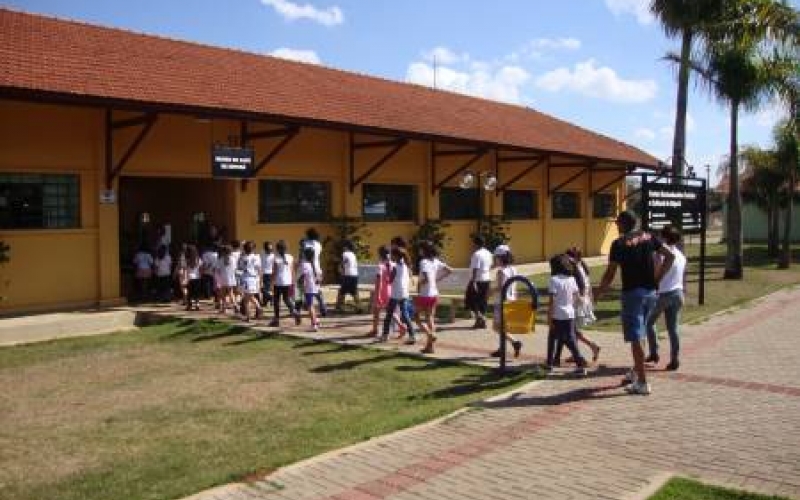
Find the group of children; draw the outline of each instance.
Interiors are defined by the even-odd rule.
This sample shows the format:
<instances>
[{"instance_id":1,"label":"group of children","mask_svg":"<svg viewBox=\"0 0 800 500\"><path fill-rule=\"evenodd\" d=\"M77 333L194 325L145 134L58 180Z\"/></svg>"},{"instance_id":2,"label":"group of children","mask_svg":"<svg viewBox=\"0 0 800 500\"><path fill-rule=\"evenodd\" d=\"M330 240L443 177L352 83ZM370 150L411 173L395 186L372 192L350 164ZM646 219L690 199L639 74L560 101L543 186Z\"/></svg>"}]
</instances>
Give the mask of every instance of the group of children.
<instances>
[{"instance_id":1,"label":"group of children","mask_svg":"<svg viewBox=\"0 0 800 500\"><path fill-rule=\"evenodd\" d=\"M297 326L302 323L301 309L307 311L311 330L318 331L327 310L321 291L323 272L319 262L322 249L317 232L312 227L301 242L298 262L288 251L285 241L265 242L260 253L252 241L205 245L202 250L191 244L184 245L174 265L165 244L159 247L154 258L144 247L133 258L140 295L150 289L150 280L155 277L155 295L159 300L171 301L173 282L177 283L187 310L199 310L200 298L213 298L217 311L223 314L230 310L246 321L264 316L264 307L273 306L273 316L269 326L280 326L282 303ZM441 259L438 250L431 242L421 241L416 248L418 276L415 293L412 294L412 263L407 242L403 237L394 237L389 244L380 246L377 252L378 262L371 307L372 328L369 334L381 342L387 341L393 325L406 344L416 344L416 330L424 335L423 353L433 353L437 338L435 320L439 294L438 283L453 271ZM547 359L547 369L559 366L564 345L569 350L577 371L584 372L588 362L579 350L578 341L586 344L592 352L592 361L598 360L600 347L579 330L594 320L589 272L578 248L572 248L550 259ZM493 266L496 271L492 288L495 296L493 322L494 331L500 334L501 292L506 281L516 275L511 250L507 245L500 245L493 251ZM345 241L342 245L341 276L336 308L341 308L346 295L352 295L358 308L358 263L352 243ZM512 335L506 335L515 356L519 356L523 343ZM515 287L508 287L506 300L516 299ZM498 357L499 350L491 354Z\"/></svg>"}]
</instances>

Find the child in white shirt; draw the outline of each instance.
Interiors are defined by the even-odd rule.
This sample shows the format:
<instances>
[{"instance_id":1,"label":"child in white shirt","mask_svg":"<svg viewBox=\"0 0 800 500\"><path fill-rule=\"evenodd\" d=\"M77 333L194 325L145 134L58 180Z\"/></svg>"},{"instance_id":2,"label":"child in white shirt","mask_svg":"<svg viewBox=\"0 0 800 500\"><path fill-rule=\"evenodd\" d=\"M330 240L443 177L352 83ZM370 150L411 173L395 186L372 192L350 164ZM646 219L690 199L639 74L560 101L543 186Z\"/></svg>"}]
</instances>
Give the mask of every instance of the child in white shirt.
<instances>
[{"instance_id":1,"label":"child in white shirt","mask_svg":"<svg viewBox=\"0 0 800 500\"><path fill-rule=\"evenodd\" d=\"M408 264L409 258L405 248L397 247L393 247L390 254L391 258L395 265L391 272L391 293L383 325L383 331L380 341L385 342L388 340L389 332L395 309L399 308L401 320L406 327L408 338L405 343L411 346L416 341L413 328L406 305L410 295L410 272Z\"/></svg>"},{"instance_id":2,"label":"child in white shirt","mask_svg":"<svg viewBox=\"0 0 800 500\"><path fill-rule=\"evenodd\" d=\"M321 269L318 269L314 262L314 249L310 247L303 248L303 260L301 264L301 274L300 279L302 283L304 295L304 306L309 313L311 324L311 330L315 332L319 330L320 324L315 304L315 300L319 302L321 274Z\"/></svg>"},{"instance_id":3,"label":"child in white shirt","mask_svg":"<svg viewBox=\"0 0 800 500\"><path fill-rule=\"evenodd\" d=\"M575 278L571 275L569 257L561 253L550 260L551 276L548 287L550 301L548 309L548 319L549 327L547 357L547 369L551 371L556 362L555 353L560 350L558 343L563 343L570 351L577 365L576 374L585 375L587 363L577 348L575 333L575 311L574 304L581 294Z\"/></svg>"}]
</instances>

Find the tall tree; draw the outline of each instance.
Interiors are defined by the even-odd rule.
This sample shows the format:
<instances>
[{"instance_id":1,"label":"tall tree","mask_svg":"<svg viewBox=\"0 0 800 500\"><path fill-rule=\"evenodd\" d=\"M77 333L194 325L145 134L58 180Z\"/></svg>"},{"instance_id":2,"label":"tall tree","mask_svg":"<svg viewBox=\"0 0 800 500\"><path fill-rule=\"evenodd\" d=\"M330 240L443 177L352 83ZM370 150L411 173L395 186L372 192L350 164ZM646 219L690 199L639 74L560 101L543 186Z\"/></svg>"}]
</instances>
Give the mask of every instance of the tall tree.
<instances>
[{"instance_id":1,"label":"tall tree","mask_svg":"<svg viewBox=\"0 0 800 500\"><path fill-rule=\"evenodd\" d=\"M672 171L679 176L684 174L686 143L686 121L688 110L688 91L690 72L690 61L694 46L697 41L698 36L702 37L704 28L708 24L717 21L722 10L722 0L651 0L650 10L660 22L663 29L668 37L681 37L681 48L678 63L678 78L673 145L671 164Z\"/></svg>"},{"instance_id":2,"label":"tall tree","mask_svg":"<svg viewBox=\"0 0 800 500\"><path fill-rule=\"evenodd\" d=\"M778 268L790 268L792 258L791 232L793 224L793 208L797 183L800 176L800 143L797 125L799 115L795 114L792 118L776 127L775 135L777 163L784 176L787 201L784 219L784 231L781 251ZM794 109L796 114L797 107L795 103Z\"/></svg>"},{"instance_id":3,"label":"tall tree","mask_svg":"<svg viewBox=\"0 0 800 500\"><path fill-rule=\"evenodd\" d=\"M771 149L765 149L755 146L749 146L742 149L740 153L740 159L744 166L743 185L743 198L754 203L767 214L767 243L769 257L778 257L779 227L779 216L784 194L782 189L785 181L785 177L782 171L778 168L776 151Z\"/></svg>"},{"instance_id":4,"label":"tall tree","mask_svg":"<svg viewBox=\"0 0 800 500\"><path fill-rule=\"evenodd\" d=\"M797 36L797 12L782 0L724 0L722 12L719 21L705 26L706 45L698 58L689 64L701 77L701 83L721 102L730 107L730 126L728 215L726 223L727 254L724 277L728 279L743 279L742 216L740 182L738 159L738 119L740 110L756 110L775 89L775 82L785 78L784 56L780 53L787 40L794 40Z\"/></svg>"}]
</instances>

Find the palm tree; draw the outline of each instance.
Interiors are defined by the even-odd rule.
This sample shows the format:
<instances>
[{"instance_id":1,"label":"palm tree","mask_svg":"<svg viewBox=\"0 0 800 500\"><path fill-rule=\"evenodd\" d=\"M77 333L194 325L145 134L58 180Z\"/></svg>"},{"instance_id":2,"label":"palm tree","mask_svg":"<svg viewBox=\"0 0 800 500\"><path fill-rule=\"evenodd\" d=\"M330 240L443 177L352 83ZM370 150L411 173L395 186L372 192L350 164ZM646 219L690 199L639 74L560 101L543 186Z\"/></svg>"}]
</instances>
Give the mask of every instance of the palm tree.
<instances>
[{"instance_id":1,"label":"palm tree","mask_svg":"<svg viewBox=\"0 0 800 500\"><path fill-rule=\"evenodd\" d=\"M784 217L784 227L783 242L778 267L784 269L790 267L792 259L791 234L793 220L793 209L795 189L800 175L800 141L797 134L800 130L797 126L798 116L796 102L793 107L794 115L789 120L777 126L775 131L776 151L776 157L779 168L784 176L787 202L786 207L786 213Z\"/></svg>"},{"instance_id":2,"label":"palm tree","mask_svg":"<svg viewBox=\"0 0 800 500\"><path fill-rule=\"evenodd\" d=\"M738 121L740 109L754 111L762 104L767 96L774 95L776 82L786 80L786 58L783 48L792 46L797 38L798 13L782 0L724 0L723 5L724 9L719 21L704 26L706 44L699 60L694 60L689 64L701 77L701 83L720 101L729 106L730 112L729 186L727 228L727 252L724 278L729 279L743 279L742 213L738 158Z\"/></svg>"},{"instance_id":3,"label":"palm tree","mask_svg":"<svg viewBox=\"0 0 800 500\"><path fill-rule=\"evenodd\" d=\"M744 198L753 202L767 214L767 235L768 255L775 258L778 254L779 228L779 216L784 194L782 190L786 177L778 167L776 150L764 149L754 146L749 146L742 149L740 153L740 159L744 165L746 173L743 177L743 185L742 194Z\"/></svg>"},{"instance_id":4,"label":"palm tree","mask_svg":"<svg viewBox=\"0 0 800 500\"><path fill-rule=\"evenodd\" d=\"M666 35L670 37L681 37L681 49L678 61L678 80L676 110L673 144L672 165L672 172L678 176L682 176L685 162L686 122L688 107L688 88L690 72L690 62L692 53L697 37L703 35L704 26L717 20L722 8L722 0L652 0L650 4L650 11L659 20Z\"/></svg>"}]
</instances>

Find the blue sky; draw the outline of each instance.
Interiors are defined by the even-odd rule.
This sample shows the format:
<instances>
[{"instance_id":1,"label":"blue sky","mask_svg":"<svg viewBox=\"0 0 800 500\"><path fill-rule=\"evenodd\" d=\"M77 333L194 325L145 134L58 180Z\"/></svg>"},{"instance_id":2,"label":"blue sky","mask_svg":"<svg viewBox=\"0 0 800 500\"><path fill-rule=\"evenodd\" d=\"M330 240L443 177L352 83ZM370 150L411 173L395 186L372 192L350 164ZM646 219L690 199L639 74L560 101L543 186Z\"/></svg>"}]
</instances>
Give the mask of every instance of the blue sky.
<instances>
[{"instance_id":1,"label":"blue sky","mask_svg":"<svg viewBox=\"0 0 800 500\"><path fill-rule=\"evenodd\" d=\"M390 79L432 85L451 90L527 106L637 146L665 161L671 155L675 94L675 71L660 58L668 51L677 50L679 41L666 39L657 23L647 13L648 0L376 0L142 0L136 2L116 0L1 0L0 4L29 12L49 14L148 33L291 58ZM708 163L714 171L728 148L729 134L728 109L694 86L690 95L687 146L687 159L703 177ZM757 113L742 116L740 126L740 144L770 145L772 127L782 114L778 106L768 103Z\"/></svg>"}]
</instances>

